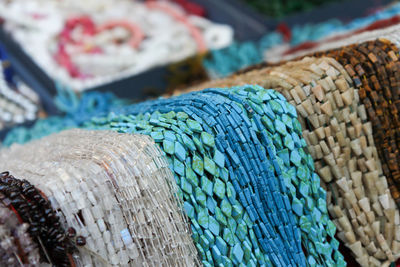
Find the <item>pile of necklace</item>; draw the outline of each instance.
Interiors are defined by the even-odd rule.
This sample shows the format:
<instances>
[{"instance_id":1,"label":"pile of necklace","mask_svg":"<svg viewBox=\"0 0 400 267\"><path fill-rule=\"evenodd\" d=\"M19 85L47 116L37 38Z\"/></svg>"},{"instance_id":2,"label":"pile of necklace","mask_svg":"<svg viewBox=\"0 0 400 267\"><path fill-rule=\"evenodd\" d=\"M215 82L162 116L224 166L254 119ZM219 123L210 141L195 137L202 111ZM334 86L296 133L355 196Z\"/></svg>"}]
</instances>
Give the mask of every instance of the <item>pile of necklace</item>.
<instances>
[{"instance_id":1,"label":"pile of necklace","mask_svg":"<svg viewBox=\"0 0 400 267\"><path fill-rule=\"evenodd\" d=\"M15 125L34 120L37 118L40 107L40 101L38 95L25 84L15 75L5 54L0 46L0 130L11 127Z\"/></svg>"},{"instance_id":2,"label":"pile of necklace","mask_svg":"<svg viewBox=\"0 0 400 267\"><path fill-rule=\"evenodd\" d=\"M0 17L5 19L4 27L34 60L38 65L48 73L50 77L67 85L75 90L80 91L140 73L153 67L178 61L210 49L219 49L230 44L233 37L233 30L229 26L216 24L202 17L188 14L181 6L167 1L148 1L144 3L139 1L121 0L72 1L36 0L30 1L16 0L10 1L0 0Z\"/></svg>"}]
</instances>

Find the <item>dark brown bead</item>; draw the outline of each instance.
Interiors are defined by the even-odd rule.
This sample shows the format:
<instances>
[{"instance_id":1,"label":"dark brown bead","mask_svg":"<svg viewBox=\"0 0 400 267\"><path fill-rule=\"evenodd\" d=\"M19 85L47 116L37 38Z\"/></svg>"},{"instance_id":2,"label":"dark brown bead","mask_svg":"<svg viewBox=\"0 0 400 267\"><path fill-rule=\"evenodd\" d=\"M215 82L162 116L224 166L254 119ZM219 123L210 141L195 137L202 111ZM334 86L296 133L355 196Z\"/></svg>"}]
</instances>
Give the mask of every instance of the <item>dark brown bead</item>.
<instances>
[{"instance_id":1,"label":"dark brown bead","mask_svg":"<svg viewBox=\"0 0 400 267\"><path fill-rule=\"evenodd\" d=\"M76 239L76 245L78 246L82 246L86 245L86 239L82 236L78 236Z\"/></svg>"},{"instance_id":2,"label":"dark brown bead","mask_svg":"<svg viewBox=\"0 0 400 267\"><path fill-rule=\"evenodd\" d=\"M71 228L68 228L67 232L67 236L70 238L74 238L76 235L76 231L73 227L69 227Z\"/></svg>"}]
</instances>

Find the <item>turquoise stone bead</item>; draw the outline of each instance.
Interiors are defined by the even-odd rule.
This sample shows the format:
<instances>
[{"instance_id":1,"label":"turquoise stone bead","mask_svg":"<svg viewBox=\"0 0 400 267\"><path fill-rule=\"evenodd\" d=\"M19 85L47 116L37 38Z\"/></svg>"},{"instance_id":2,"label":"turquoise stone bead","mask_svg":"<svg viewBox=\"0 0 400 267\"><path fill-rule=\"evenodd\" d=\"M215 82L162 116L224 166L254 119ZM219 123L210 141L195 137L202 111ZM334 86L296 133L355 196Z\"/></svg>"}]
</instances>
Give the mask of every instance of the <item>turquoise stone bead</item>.
<instances>
[{"instance_id":1,"label":"turquoise stone bead","mask_svg":"<svg viewBox=\"0 0 400 267\"><path fill-rule=\"evenodd\" d=\"M195 210L193 206L189 203L186 200L184 203L184 209L186 214L189 218L194 219L195 217Z\"/></svg>"},{"instance_id":2,"label":"turquoise stone bead","mask_svg":"<svg viewBox=\"0 0 400 267\"><path fill-rule=\"evenodd\" d=\"M240 245L241 244L237 244L233 247L232 252L232 256L235 264L237 264L241 263L244 255L244 253Z\"/></svg>"},{"instance_id":3,"label":"turquoise stone bead","mask_svg":"<svg viewBox=\"0 0 400 267\"><path fill-rule=\"evenodd\" d=\"M208 250L209 249L209 245L210 245L208 240L205 236L201 236L199 242L201 246L202 246L204 250Z\"/></svg>"},{"instance_id":4,"label":"turquoise stone bead","mask_svg":"<svg viewBox=\"0 0 400 267\"><path fill-rule=\"evenodd\" d=\"M207 178L204 176L202 176L201 179L201 187L204 192L209 196L213 196L213 189L214 187L213 182L212 182Z\"/></svg>"},{"instance_id":5,"label":"turquoise stone bead","mask_svg":"<svg viewBox=\"0 0 400 267\"><path fill-rule=\"evenodd\" d=\"M213 159L216 165L221 168L224 168L225 164L225 158L224 154L219 151L220 150L215 150L214 156Z\"/></svg>"},{"instance_id":6,"label":"turquoise stone bead","mask_svg":"<svg viewBox=\"0 0 400 267\"><path fill-rule=\"evenodd\" d=\"M173 155L175 151L174 152L175 145L174 147L174 142L168 140L164 140L163 143L163 148L164 152L166 152L168 154Z\"/></svg>"},{"instance_id":7,"label":"turquoise stone bead","mask_svg":"<svg viewBox=\"0 0 400 267\"><path fill-rule=\"evenodd\" d=\"M234 234L229 228L225 228L223 232L223 238L226 242L227 243L231 246L235 245Z\"/></svg>"},{"instance_id":8,"label":"turquoise stone bead","mask_svg":"<svg viewBox=\"0 0 400 267\"><path fill-rule=\"evenodd\" d=\"M210 173L210 174L215 175L216 175L216 166L213 160L206 156L204 156L204 169Z\"/></svg>"},{"instance_id":9,"label":"turquoise stone bead","mask_svg":"<svg viewBox=\"0 0 400 267\"><path fill-rule=\"evenodd\" d=\"M196 121L191 119L187 119L186 121L187 125L191 131L192 130L194 132L200 133L204 130L203 129L200 124Z\"/></svg>"},{"instance_id":10,"label":"turquoise stone bead","mask_svg":"<svg viewBox=\"0 0 400 267\"><path fill-rule=\"evenodd\" d=\"M201 135L201 141L206 145L210 147L214 147L215 145L215 143L214 136L213 136L206 132L202 132Z\"/></svg>"},{"instance_id":11,"label":"turquoise stone bead","mask_svg":"<svg viewBox=\"0 0 400 267\"><path fill-rule=\"evenodd\" d=\"M217 220L210 216L209 219L209 230L216 236L218 236L220 231L220 226Z\"/></svg>"},{"instance_id":12,"label":"turquoise stone bead","mask_svg":"<svg viewBox=\"0 0 400 267\"><path fill-rule=\"evenodd\" d=\"M162 142L164 138L164 136L162 132L153 132L152 131L151 136L155 141L156 142Z\"/></svg>"},{"instance_id":13,"label":"turquoise stone bead","mask_svg":"<svg viewBox=\"0 0 400 267\"><path fill-rule=\"evenodd\" d=\"M224 215L228 217L231 217L232 207L230 203L225 199L223 199L221 203L221 210Z\"/></svg>"},{"instance_id":14,"label":"turquoise stone bead","mask_svg":"<svg viewBox=\"0 0 400 267\"><path fill-rule=\"evenodd\" d=\"M200 226L201 226L206 229L208 228L209 224L209 217L206 209L201 209L199 213L198 212L197 220Z\"/></svg>"},{"instance_id":15,"label":"turquoise stone bead","mask_svg":"<svg viewBox=\"0 0 400 267\"><path fill-rule=\"evenodd\" d=\"M174 158L173 163L173 167L175 172L180 175L183 176L185 175L185 167L183 163L176 158Z\"/></svg>"},{"instance_id":16,"label":"turquoise stone bead","mask_svg":"<svg viewBox=\"0 0 400 267\"><path fill-rule=\"evenodd\" d=\"M179 160L184 161L186 157L186 151L182 144L179 142L175 142L175 148L174 146L175 154L175 155Z\"/></svg>"},{"instance_id":17,"label":"turquoise stone bead","mask_svg":"<svg viewBox=\"0 0 400 267\"><path fill-rule=\"evenodd\" d=\"M218 264L222 263L222 257L221 253L216 245L215 244L212 248L212 253L214 261L214 263Z\"/></svg>"},{"instance_id":18,"label":"turquoise stone bead","mask_svg":"<svg viewBox=\"0 0 400 267\"><path fill-rule=\"evenodd\" d=\"M197 176L194 172L191 167L186 166L185 171L187 180L188 180L190 184L196 187L198 186L199 182L199 180Z\"/></svg>"},{"instance_id":19,"label":"turquoise stone bead","mask_svg":"<svg viewBox=\"0 0 400 267\"><path fill-rule=\"evenodd\" d=\"M203 159L196 154L193 157L192 163L192 167L193 169L197 174L202 175L204 174L204 166Z\"/></svg>"},{"instance_id":20,"label":"turquoise stone bead","mask_svg":"<svg viewBox=\"0 0 400 267\"><path fill-rule=\"evenodd\" d=\"M222 255L227 255L228 251L228 247L225 241L219 236L218 236L215 243Z\"/></svg>"},{"instance_id":21,"label":"turquoise stone bead","mask_svg":"<svg viewBox=\"0 0 400 267\"><path fill-rule=\"evenodd\" d=\"M226 190L225 185L220 179L216 179L214 184L213 191L215 195L221 199L223 199L225 196Z\"/></svg>"},{"instance_id":22,"label":"turquoise stone bead","mask_svg":"<svg viewBox=\"0 0 400 267\"><path fill-rule=\"evenodd\" d=\"M196 187L195 191L195 195L197 203L199 203L202 207L206 207L207 206L206 201L207 201L206 196L203 192L199 187Z\"/></svg>"}]
</instances>

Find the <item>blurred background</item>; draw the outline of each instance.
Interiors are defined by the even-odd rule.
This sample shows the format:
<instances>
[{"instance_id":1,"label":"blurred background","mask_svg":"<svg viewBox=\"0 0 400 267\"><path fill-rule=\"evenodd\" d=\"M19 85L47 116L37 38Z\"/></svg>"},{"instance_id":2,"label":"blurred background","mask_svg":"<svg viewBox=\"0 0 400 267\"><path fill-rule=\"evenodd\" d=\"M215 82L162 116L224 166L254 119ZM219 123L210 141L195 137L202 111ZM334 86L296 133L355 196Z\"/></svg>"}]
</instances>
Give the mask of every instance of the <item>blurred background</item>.
<instances>
[{"instance_id":1,"label":"blurred background","mask_svg":"<svg viewBox=\"0 0 400 267\"><path fill-rule=\"evenodd\" d=\"M106 92L131 102L162 96L205 80L222 78L255 64L277 60L287 53L334 35L347 34L367 28L379 28L398 23L400 7L395 1L383 0L168 0L139 1L135 0L0 0L0 140L15 126L30 126L38 119L70 112L76 107L73 102L89 93ZM104 109L99 98L95 104L99 110Z\"/></svg>"}]
</instances>

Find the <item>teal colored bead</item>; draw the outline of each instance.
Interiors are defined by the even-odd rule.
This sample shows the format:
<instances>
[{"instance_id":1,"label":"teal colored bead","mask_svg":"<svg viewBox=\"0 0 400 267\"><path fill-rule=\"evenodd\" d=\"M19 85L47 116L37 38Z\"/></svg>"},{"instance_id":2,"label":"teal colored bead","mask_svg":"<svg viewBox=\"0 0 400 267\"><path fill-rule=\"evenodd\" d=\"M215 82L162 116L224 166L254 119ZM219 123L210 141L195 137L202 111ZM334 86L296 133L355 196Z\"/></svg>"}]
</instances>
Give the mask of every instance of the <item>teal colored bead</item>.
<instances>
[{"instance_id":1,"label":"teal colored bead","mask_svg":"<svg viewBox=\"0 0 400 267\"><path fill-rule=\"evenodd\" d=\"M296 214L299 216L303 215L303 205L299 199L295 198L292 201L292 209L295 213Z\"/></svg>"},{"instance_id":2,"label":"teal colored bead","mask_svg":"<svg viewBox=\"0 0 400 267\"><path fill-rule=\"evenodd\" d=\"M226 185L226 194L228 199L231 204L235 203L236 197L236 192L232 184L233 183L227 182Z\"/></svg>"},{"instance_id":3,"label":"teal colored bead","mask_svg":"<svg viewBox=\"0 0 400 267\"><path fill-rule=\"evenodd\" d=\"M182 112L177 112L176 117L178 120L183 121L187 120L188 119L188 115L186 113Z\"/></svg>"},{"instance_id":4,"label":"teal colored bead","mask_svg":"<svg viewBox=\"0 0 400 267\"><path fill-rule=\"evenodd\" d=\"M224 267L233 267L233 264L231 260L226 256L222 256L222 263Z\"/></svg>"},{"instance_id":5,"label":"teal colored bead","mask_svg":"<svg viewBox=\"0 0 400 267\"><path fill-rule=\"evenodd\" d=\"M327 213L326 200L324 199L319 198L318 200L318 204L317 205L319 210L323 213Z\"/></svg>"},{"instance_id":6,"label":"teal colored bead","mask_svg":"<svg viewBox=\"0 0 400 267\"><path fill-rule=\"evenodd\" d=\"M176 158L174 158L173 163L173 168L176 173L182 176L186 175L185 174L185 167L183 163Z\"/></svg>"},{"instance_id":7,"label":"teal colored bead","mask_svg":"<svg viewBox=\"0 0 400 267\"><path fill-rule=\"evenodd\" d=\"M201 135L201 141L206 145L210 147L214 147L215 145L215 143L214 136L213 136L206 132L202 132Z\"/></svg>"},{"instance_id":8,"label":"teal colored bead","mask_svg":"<svg viewBox=\"0 0 400 267\"><path fill-rule=\"evenodd\" d=\"M204 174L204 166L203 159L201 158L196 154L194 154L192 161L192 167L193 169L197 174L202 175Z\"/></svg>"},{"instance_id":9,"label":"teal colored bead","mask_svg":"<svg viewBox=\"0 0 400 267\"><path fill-rule=\"evenodd\" d=\"M185 170L186 174L186 178L189 182L191 184L196 187L198 186L199 182L199 180L197 176L194 172L191 167L186 166Z\"/></svg>"},{"instance_id":10,"label":"teal colored bead","mask_svg":"<svg viewBox=\"0 0 400 267\"><path fill-rule=\"evenodd\" d=\"M197 243L196 246L198 252L201 259L202 261L203 259L203 265L205 261L208 265L210 263L206 262L207 258L206 259L206 255L203 249L199 243ZM209 265L209 266L213 267L210 265Z\"/></svg>"},{"instance_id":11,"label":"teal colored bead","mask_svg":"<svg viewBox=\"0 0 400 267\"><path fill-rule=\"evenodd\" d=\"M203 155L205 154L205 149L204 151L203 145L200 140L196 137L193 137L193 141L198 151Z\"/></svg>"},{"instance_id":12,"label":"teal colored bead","mask_svg":"<svg viewBox=\"0 0 400 267\"><path fill-rule=\"evenodd\" d=\"M213 217L209 216L209 225L208 229L216 236L218 236L220 231L220 226L217 220Z\"/></svg>"},{"instance_id":13,"label":"teal colored bead","mask_svg":"<svg viewBox=\"0 0 400 267\"><path fill-rule=\"evenodd\" d=\"M326 230L327 234L331 237L335 237L334 236L336 232L336 228L335 224L331 221L328 221L326 226Z\"/></svg>"},{"instance_id":14,"label":"teal colored bead","mask_svg":"<svg viewBox=\"0 0 400 267\"><path fill-rule=\"evenodd\" d=\"M300 185L299 192L305 197L307 197L309 192L310 187L309 186L309 185L303 182L301 182Z\"/></svg>"},{"instance_id":15,"label":"teal colored bead","mask_svg":"<svg viewBox=\"0 0 400 267\"><path fill-rule=\"evenodd\" d=\"M192 194L193 191L192 186L184 177L181 177L181 187L183 191L189 194Z\"/></svg>"},{"instance_id":16,"label":"teal colored bead","mask_svg":"<svg viewBox=\"0 0 400 267\"><path fill-rule=\"evenodd\" d=\"M189 135L193 135L193 131L189 129L187 125L183 122L182 121L178 121L178 125L181 130L185 133Z\"/></svg>"},{"instance_id":17,"label":"teal colored bead","mask_svg":"<svg viewBox=\"0 0 400 267\"><path fill-rule=\"evenodd\" d=\"M263 264L264 262L264 257L259 248L256 248L254 253L256 257L258 263Z\"/></svg>"},{"instance_id":18,"label":"teal colored bead","mask_svg":"<svg viewBox=\"0 0 400 267\"><path fill-rule=\"evenodd\" d=\"M204 176L202 176L201 179L201 189L209 196L213 196L213 182L212 182L207 178Z\"/></svg>"},{"instance_id":19,"label":"teal colored bead","mask_svg":"<svg viewBox=\"0 0 400 267\"><path fill-rule=\"evenodd\" d=\"M162 142L164 138L164 136L162 132L153 132L150 134L152 138L153 138L155 142Z\"/></svg>"},{"instance_id":20,"label":"teal colored bead","mask_svg":"<svg viewBox=\"0 0 400 267\"><path fill-rule=\"evenodd\" d=\"M205 156L204 157L204 169L210 173L210 174L215 175L216 173L216 166L213 160L212 161L209 157Z\"/></svg>"},{"instance_id":21,"label":"teal colored bead","mask_svg":"<svg viewBox=\"0 0 400 267\"><path fill-rule=\"evenodd\" d=\"M284 111L280 103L279 104L276 100L272 100L268 102L269 104L269 105L274 113L277 114L281 115Z\"/></svg>"},{"instance_id":22,"label":"teal colored bead","mask_svg":"<svg viewBox=\"0 0 400 267\"><path fill-rule=\"evenodd\" d=\"M270 120L267 116L263 116L261 119L262 122L267 129L269 129L269 130L272 134L275 133L275 128L274 124L271 119Z\"/></svg>"},{"instance_id":23,"label":"teal colored bead","mask_svg":"<svg viewBox=\"0 0 400 267\"><path fill-rule=\"evenodd\" d=\"M222 257L221 253L216 245L215 244L212 248L212 253L214 261L214 263L219 264L223 263L222 262Z\"/></svg>"},{"instance_id":24,"label":"teal colored bead","mask_svg":"<svg viewBox=\"0 0 400 267\"><path fill-rule=\"evenodd\" d=\"M281 159L286 166L289 167L290 161L289 150L285 148L286 149L283 149L279 151L277 151L277 154L279 158L277 159Z\"/></svg>"},{"instance_id":25,"label":"teal colored bead","mask_svg":"<svg viewBox=\"0 0 400 267\"><path fill-rule=\"evenodd\" d=\"M286 135L283 140L283 142L284 146L291 150L291 151L295 149L295 145L291 136L290 135Z\"/></svg>"},{"instance_id":26,"label":"teal colored bead","mask_svg":"<svg viewBox=\"0 0 400 267\"><path fill-rule=\"evenodd\" d=\"M209 245L210 245L208 240L205 236L201 236L199 242L201 246L202 246L204 250L208 250L209 249Z\"/></svg>"},{"instance_id":27,"label":"teal colored bead","mask_svg":"<svg viewBox=\"0 0 400 267\"><path fill-rule=\"evenodd\" d=\"M181 137L184 144L190 151L195 151L196 149L196 147L192 139L187 136L186 134L182 134Z\"/></svg>"},{"instance_id":28,"label":"teal colored bead","mask_svg":"<svg viewBox=\"0 0 400 267\"><path fill-rule=\"evenodd\" d=\"M208 229L204 231L204 235L207 239L209 242L210 246L213 245L215 241L215 237L214 236L209 229ZM210 218L209 220L209 228L210 226Z\"/></svg>"},{"instance_id":29,"label":"teal colored bead","mask_svg":"<svg viewBox=\"0 0 400 267\"><path fill-rule=\"evenodd\" d=\"M246 224L240 223L237 227L236 234L235 232L236 236L241 240L239 241L244 241L247 236L247 228Z\"/></svg>"},{"instance_id":30,"label":"teal colored bead","mask_svg":"<svg viewBox=\"0 0 400 267\"><path fill-rule=\"evenodd\" d=\"M316 267L317 265L317 263L313 256L310 255L307 260L308 263L310 267Z\"/></svg>"},{"instance_id":31,"label":"teal colored bead","mask_svg":"<svg viewBox=\"0 0 400 267\"><path fill-rule=\"evenodd\" d=\"M215 243L222 255L227 255L228 251L228 247L225 241L219 236L217 238L216 236L216 241Z\"/></svg>"},{"instance_id":32,"label":"teal colored bead","mask_svg":"<svg viewBox=\"0 0 400 267\"><path fill-rule=\"evenodd\" d=\"M305 166L300 166L299 168L298 166L297 173L297 177L302 181L307 181L309 176L306 168L303 167Z\"/></svg>"},{"instance_id":33,"label":"teal colored bead","mask_svg":"<svg viewBox=\"0 0 400 267\"><path fill-rule=\"evenodd\" d=\"M223 199L221 203L221 210L225 216L230 217L231 217L232 207L230 203L225 199Z\"/></svg>"},{"instance_id":34,"label":"teal colored bead","mask_svg":"<svg viewBox=\"0 0 400 267\"><path fill-rule=\"evenodd\" d=\"M189 203L185 201L184 204L184 209L187 216L191 219L195 219L195 210L193 206Z\"/></svg>"},{"instance_id":35,"label":"teal colored bead","mask_svg":"<svg viewBox=\"0 0 400 267\"><path fill-rule=\"evenodd\" d=\"M218 222L220 223L224 226L228 225L227 224L227 221L225 217L219 207L215 207L215 215Z\"/></svg>"},{"instance_id":36,"label":"teal colored bead","mask_svg":"<svg viewBox=\"0 0 400 267\"><path fill-rule=\"evenodd\" d=\"M175 146L174 151L175 149L175 155L179 160L184 161L186 157L186 151L182 144L179 142L175 142Z\"/></svg>"},{"instance_id":37,"label":"teal colored bead","mask_svg":"<svg viewBox=\"0 0 400 267\"><path fill-rule=\"evenodd\" d=\"M248 262L247 267L257 267L257 266L254 259L252 259Z\"/></svg>"},{"instance_id":38,"label":"teal colored bead","mask_svg":"<svg viewBox=\"0 0 400 267\"><path fill-rule=\"evenodd\" d=\"M192 130L194 132L200 133L204 130L203 129L200 124L200 123L196 121L191 119L187 119L186 122L186 123L190 130Z\"/></svg>"},{"instance_id":39,"label":"teal colored bead","mask_svg":"<svg viewBox=\"0 0 400 267\"><path fill-rule=\"evenodd\" d=\"M215 150L214 156L213 159L216 164L221 168L224 168L225 162L225 158L224 154L219 151L220 150Z\"/></svg>"},{"instance_id":40,"label":"teal colored bead","mask_svg":"<svg viewBox=\"0 0 400 267\"><path fill-rule=\"evenodd\" d=\"M251 251L252 253L251 247L249 243L246 242L248 241L244 241L242 244L242 246L244 253L244 261L246 262L250 261L251 257Z\"/></svg>"},{"instance_id":41,"label":"teal colored bead","mask_svg":"<svg viewBox=\"0 0 400 267\"><path fill-rule=\"evenodd\" d=\"M249 228L252 228L253 227L253 223L250 218L248 214L246 212L243 217L244 222L246 223Z\"/></svg>"},{"instance_id":42,"label":"teal colored bead","mask_svg":"<svg viewBox=\"0 0 400 267\"><path fill-rule=\"evenodd\" d=\"M311 223L306 216L301 216L300 219L300 226L301 230L307 233L309 233L311 230Z\"/></svg>"},{"instance_id":43,"label":"teal colored bead","mask_svg":"<svg viewBox=\"0 0 400 267\"><path fill-rule=\"evenodd\" d=\"M174 132L170 131L164 131L164 137L166 140L174 142L176 140L176 136L175 136Z\"/></svg>"},{"instance_id":44,"label":"teal colored bead","mask_svg":"<svg viewBox=\"0 0 400 267\"><path fill-rule=\"evenodd\" d=\"M166 152L168 154L173 155L175 151L174 150L174 142L172 142L168 140L164 140L163 143L163 148L164 152Z\"/></svg>"},{"instance_id":45,"label":"teal colored bead","mask_svg":"<svg viewBox=\"0 0 400 267\"><path fill-rule=\"evenodd\" d=\"M206 196L203 192L199 187L196 187L195 191L195 195L197 203L199 203L202 207L206 207L207 206L206 204L206 200L207 202Z\"/></svg>"},{"instance_id":46,"label":"teal colored bead","mask_svg":"<svg viewBox=\"0 0 400 267\"><path fill-rule=\"evenodd\" d=\"M228 217L228 228L234 233L235 233L237 228L237 224L236 220L231 217Z\"/></svg>"},{"instance_id":47,"label":"teal colored bead","mask_svg":"<svg viewBox=\"0 0 400 267\"><path fill-rule=\"evenodd\" d=\"M209 222L209 218L208 213L206 209L201 209L197 216L197 220L200 226L201 226L206 229L208 228Z\"/></svg>"},{"instance_id":48,"label":"teal colored bead","mask_svg":"<svg viewBox=\"0 0 400 267\"><path fill-rule=\"evenodd\" d=\"M209 262L213 262L213 259L211 251L209 250L210 251L206 251L206 257Z\"/></svg>"},{"instance_id":49,"label":"teal colored bead","mask_svg":"<svg viewBox=\"0 0 400 267\"><path fill-rule=\"evenodd\" d=\"M225 186L225 185L221 180L217 178L215 181L213 189L214 194L221 199L223 199L225 196L226 191Z\"/></svg>"},{"instance_id":50,"label":"teal colored bead","mask_svg":"<svg viewBox=\"0 0 400 267\"><path fill-rule=\"evenodd\" d=\"M230 246L234 246L235 243L234 234L229 228L225 228L223 231L223 238Z\"/></svg>"},{"instance_id":51,"label":"teal colored bead","mask_svg":"<svg viewBox=\"0 0 400 267\"><path fill-rule=\"evenodd\" d=\"M283 114L281 117L282 122L286 125L287 128L291 130L293 129L292 118L287 115L288 114Z\"/></svg>"},{"instance_id":52,"label":"teal colored bead","mask_svg":"<svg viewBox=\"0 0 400 267\"><path fill-rule=\"evenodd\" d=\"M191 236L194 242L194 243L198 243L200 239L200 235L196 232L194 228L192 228L192 234Z\"/></svg>"},{"instance_id":53,"label":"teal colored bead","mask_svg":"<svg viewBox=\"0 0 400 267\"><path fill-rule=\"evenodd\" d=\"M165 114L163 114L164 117L168 119L172 119L175 118L176 114L174 111L171 111Z\"/></svg>"},{"instance_id":54,"label":"teal colored bead","mask_svg":"<svg viewBox=\"0 0 400 267\"><path fill-rule=\"evenodd\" d=\"M228 182L229 178L229 173L227 169L225 168L219 168L218 171L219 169L220 178L221 178L226 182Z\"/></svg>"},{"instance_id":55,"label":"teal colored bead","mask_svg":"<svg viewBox=\"0 0 400 267\"><path fill-rule=\"evenodd\" d=\"M282 135L286 135L287 133L285 124L283 123L279 120L275 120L275 128L277 131L278 132Z\"/></svg>"},{"instance_id":56,"label":"teal colored bead","mask_svg":"<svg viewBox=\"0 0 400 267\"><path fill-rule=\"evenodd\" d=\"M235 264L237 264L241 263L244 255L244 253L240 245L241 244L237 244L233 247L232 252L232 256Z\"/></svg>"},{"instance_id":57,"label":"teal colored bead","mask_svg":"<svg viewBox=\"0 0 400 267\"><path fill-rule=\"evenodd\" d=\"M301 165L301 158L297 150L293 150L291 153L290 159L291 161L295 166L300 167Z\"/></svg>"},{"instance_id":58,"label":"teal colored bead","mask_svg":"<svg viewBox=\"0 0 400 267\"><path fill-rule=\"evenodd\" d=\"M232 208L232 215L235 219L239 220L238 219L242 217L243 213L243 209L242 206L237 205L233 205Z\"/></svg>"}]
</instances>

